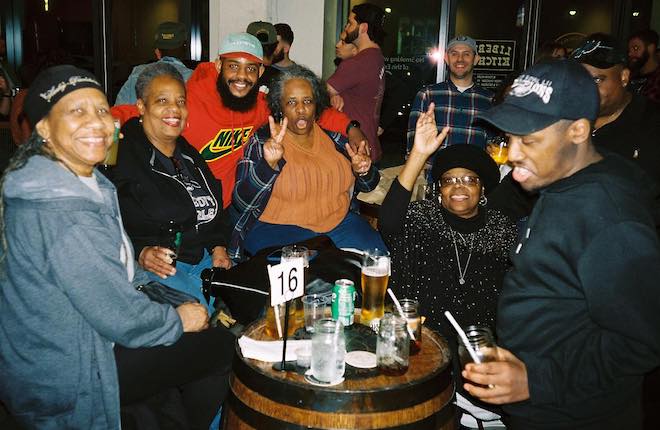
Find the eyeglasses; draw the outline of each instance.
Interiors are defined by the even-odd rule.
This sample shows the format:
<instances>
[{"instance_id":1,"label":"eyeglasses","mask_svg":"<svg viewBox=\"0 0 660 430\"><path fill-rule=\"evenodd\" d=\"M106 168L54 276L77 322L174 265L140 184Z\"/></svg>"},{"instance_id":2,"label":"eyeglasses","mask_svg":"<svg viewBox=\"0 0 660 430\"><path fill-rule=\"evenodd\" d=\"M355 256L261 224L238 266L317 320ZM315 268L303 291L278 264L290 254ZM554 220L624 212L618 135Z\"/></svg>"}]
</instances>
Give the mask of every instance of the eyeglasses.
<instances>
[{"instance_id":1,"label":"eyeglasses","mask_svg":"<svg viewBox=\"0 0 660 430\"><path fill-rule=\"evenodd\" d=\"M462 177L452 177L448 176L444 177L441 177L440 182L441 186L450 186L455 185L460 183L461 185L471 187L477 187L480 183L480 178L476 176L471 176L467 175Z\"/></svg>"}]
</instances>

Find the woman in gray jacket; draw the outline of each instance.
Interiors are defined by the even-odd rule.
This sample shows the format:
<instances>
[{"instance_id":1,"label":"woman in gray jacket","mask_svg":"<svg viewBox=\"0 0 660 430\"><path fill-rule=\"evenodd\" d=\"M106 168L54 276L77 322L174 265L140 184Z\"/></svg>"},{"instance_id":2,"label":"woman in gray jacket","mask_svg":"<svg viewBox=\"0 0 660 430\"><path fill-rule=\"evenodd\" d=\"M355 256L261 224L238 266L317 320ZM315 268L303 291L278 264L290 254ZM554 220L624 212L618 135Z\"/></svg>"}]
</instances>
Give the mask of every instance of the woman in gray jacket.
<instances>
[{"instance_id":1,"label":"woman in gray jacket","mask_svg":"<svg viewBox=\"0 0 660 430\"><path fill-rule=\"evenodd\" d=\"M115 134L107 100L97 80L89 72L70 66L58 66L45 70L36 78L24 108L35 130L29 142L22 146L10 163L1 182L0 221L2 245L0 270L0 397L17 421L27 428L47 428L114 429L120 427L120 401L117 366L113 349L115 344L132 349L160 345L174 345L160 350L164 362L173 362L171 355L186 357L183 332L205 332L185 334L209 336L229 347L223 356L206 360L216 362L207 372L226 376L231 361L232 337L227 331L204 330L209 325L206 309L200 304L187 303L175 308L153 302L134 288L148 279L135 263L132 248L123 229L114 186L93 168L103 160ZM206 410L206 428L221 403L217 402ZM150 377L148 367L142 374Z\"/></svg>"}]
</instances>

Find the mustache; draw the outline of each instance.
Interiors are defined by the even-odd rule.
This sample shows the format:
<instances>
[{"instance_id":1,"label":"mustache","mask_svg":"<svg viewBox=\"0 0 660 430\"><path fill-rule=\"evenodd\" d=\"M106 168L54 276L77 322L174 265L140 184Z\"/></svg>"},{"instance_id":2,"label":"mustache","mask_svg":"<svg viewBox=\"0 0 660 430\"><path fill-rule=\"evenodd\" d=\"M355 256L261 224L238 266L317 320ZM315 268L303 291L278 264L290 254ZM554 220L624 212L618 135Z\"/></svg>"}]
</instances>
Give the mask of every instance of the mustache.
<instances>
[{"instance_id":1,"label":"mustache","mask_svg":"<svg viewBox=\"0 0 660 430\"><path fill-rule=\"evenodd\" d=\"M248 79L231 79L226 82L230 85L234 83L244 83L248 85L254 85L254 82Z\"/></svg>"},{"instance_id":2,"label":"mustache","mask_svg":"<svg viewBox=\"0 0 660 430\"><path fill-rule=\"evenodd\" d=\"M248 93L243 97L237 97L232 94L229 88L229 82L244 82L249 84L249 80L235 79L225 82L221 75L219 75L216 82L216 88L224 105L232 110L240 112L246 112L253 108L256 105L259 87L253 83Z\"/></svg>"}]
</instances>

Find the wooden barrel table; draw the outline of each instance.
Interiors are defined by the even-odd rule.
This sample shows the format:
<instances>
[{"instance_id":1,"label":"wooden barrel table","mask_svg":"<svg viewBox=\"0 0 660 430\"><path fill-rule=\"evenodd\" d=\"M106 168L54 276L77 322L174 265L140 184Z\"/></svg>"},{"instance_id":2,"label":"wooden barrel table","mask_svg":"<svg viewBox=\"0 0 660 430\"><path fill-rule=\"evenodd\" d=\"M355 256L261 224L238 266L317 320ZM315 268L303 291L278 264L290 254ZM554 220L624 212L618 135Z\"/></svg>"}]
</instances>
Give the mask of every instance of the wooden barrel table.
<instances>
[{"instance_id":1,"label":"wooden barrel table","mask_svg":"<svg viewBox=\"0 0 660 430\"><path fill-rule=\"evenodd\" d=\"M329 387L321 387L308 384L301 373L274 371L271 363L243 358L237 342L229 393L223 411L224 429L231 430L255 429L259 430L318 429L395 429L399 430L454 429L454 411L451 402L454 392L454 387L451 376L450 355L445 339L425 327L422 332L422 351L411 357L409 369L404 375L392 377L378 374L376 369L369 370L367 375L358 373L363 370L353 368L347 364L344 383ZM264 335L264 321L260 320L249 326L244 334L253 339L271 339ZM374 334L372 345L376 345Z\"/></svg>"}]
</instances>

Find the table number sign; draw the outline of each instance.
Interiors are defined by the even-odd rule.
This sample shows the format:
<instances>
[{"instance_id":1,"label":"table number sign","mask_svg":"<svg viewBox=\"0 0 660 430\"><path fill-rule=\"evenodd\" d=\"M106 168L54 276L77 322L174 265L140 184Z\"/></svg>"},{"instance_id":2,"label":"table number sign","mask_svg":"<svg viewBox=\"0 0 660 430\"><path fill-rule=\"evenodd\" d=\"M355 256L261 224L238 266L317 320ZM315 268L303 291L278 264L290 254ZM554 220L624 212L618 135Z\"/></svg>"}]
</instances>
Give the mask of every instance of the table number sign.
<instances>
[{"instance_id":1,"label":"table number sign","mask_svg":"<svg viewBox=\"0 0 660 430\"><path fill-rule=\"evenodd\" d=\"M267 265L271 290L271 307L288 301L303 296L304 292L304 258L294 258L276 265Z\"/></svg>"}]
</instances>

